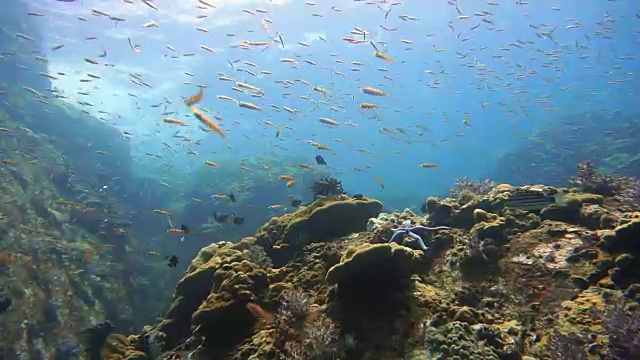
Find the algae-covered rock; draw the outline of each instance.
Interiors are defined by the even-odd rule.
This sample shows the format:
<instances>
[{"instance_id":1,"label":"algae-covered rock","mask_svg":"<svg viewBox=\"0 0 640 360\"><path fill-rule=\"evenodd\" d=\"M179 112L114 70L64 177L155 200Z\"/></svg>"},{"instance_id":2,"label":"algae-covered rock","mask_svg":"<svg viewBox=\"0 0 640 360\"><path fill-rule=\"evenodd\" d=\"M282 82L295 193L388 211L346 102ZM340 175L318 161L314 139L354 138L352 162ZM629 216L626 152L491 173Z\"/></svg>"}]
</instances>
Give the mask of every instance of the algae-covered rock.
<instances>
[{"instance_id":1,"label":"algae-covered rock","mask_svg":"<svg viewBox=\"0 0 640 360\"><path fill-rule=\"evenodd\" d=\"M366 225L369 219L378 216L382 208L382 204L375 200L364 199L360 200L352 199L344 199L346 200L333 201L315 208L306 216L300 216L293 219L285 229L283 236L283 240L292 243L303 237L307 236L317 240L323 240L345 236L355 232L366 230Z\"/></svg>"},{"instance_id":2,"label":"algae-covered rock","mask_svg":"<svg viewBox=\"0 0 640 360\"><path fill-rule=\"evenodd\" d=\"M607 253L616 255L615 259L607 268L609 280L605 280L605 269L594 275L598 280L604 281L603 285L607 284L607 287L614 285L621 289L625 289L635 283L640 283L640 241L640 220L637 216L637 213L631 213L621 221L626 221L613 230L602 230L597 232L600 239L599 247Z\"/></svg>"},{"instance_id":3,"label":"algae-covered rock","mask_svg":"<svg viewBox=\"0 0 640 360\"><path fill-rule=\"evenodd\" d=\"M447 359L490 360L500 360L501 358L503 344L498 330L484 326L472 326L465 322L453 321L440 328L428 327L425 334L425 341L428 349L424 353L430 359L434 359L443 360Z\"/></svg>"},{"instance_id":4,"label":"algae-covered rock","mask_svg":"<svg viewBox=\"0 0 640 360\"><path fill-rule=\"evenodd\" d=\"M241 345L233 356L232 360L254 360L271 359L276 358L277 350L275 342L277 333L275 329L264 329L255 334Z\"/></svg>"},{"instance_id":5,"label":"algae-covered rock","mask_svg":"<svg viewBox=\"0 0 640 360\"><path fill-rule=\"evenodd\" d=\"M491 222L496 220L500 217L496 214L493 214L485 211L481 209L475 209L473 213L473 217L476 224L482 222Z\"/></svg>"},{"instance_id":6,"label":"algae-covered rock","mask_svg":"<svg viewBox=\"0 0 640 360\"><path fill-rule=\"evenodd\" d=\"M351 248L343 255L339 264L333 266L326 275L327 283L336 285L335 292L329 295L330 306L335 310L335 318L339 320L345 332L353 334L365 346L380 346L388 342L390 338L399 334L398 329L411 321L410 314L414 311L415 305L411 276L416 270L416 266L413 262L418 258L411 250L403 246L392 243L390 244L368 244ZM396 324L393 328L388 324Z\"/></svg>"},{"instance_id":7,"label":"algae-covered rock","mask_svg":"<svg viewBox=\"0 0 640 360\"><path fill-rule=\"evenodd\" d=\"M567 194L563 203L553 204L545 208L540 211L540 216L542 219L549 220L562 221L570 223L577 223L580 219L582 204L579 197Z\"/></svg>"},{"instance_id":8,"label":"algae-covered rock","mask_svg":"<svg viewBox=\"0 0 640 360\"><path fill-rule=\"evenodd\" d=\"M619 226L614 229L615 235L615 241L607 250L614 253L621 252L637 252L640 247L640 219L637 218Z\"/></svg>"},{"instance_id":9,"label":"algae-covered rock","mask_svg":"<svg viewBox=\"0 0 640 360\"><path fill-rule=\"evenodd\" d=\"M243 245L221 242L206 247L201 250L188 268L187 273L177 284L173 302L164 320L157 329L165 335L165 340L161 347L163 351L174 348L178 343L191 335L191 322L193 314L207 298L213 289L216 272L224 266L242 261L242 251L237 248Z\"/></svg>"},{"instance_id":10,"label":"algae-covered rock","mask_svg":"<svg viewBox=\"0 0 640 360\"><path fill-rule=\"evenodd\" d=\"M490 213L500 209L500 206L496 204L496 200L488 195L475 195L471 198L466 200L461 204L458 200L449 198L445 199L441 199L433 197L428 198L425 204L425 211L428 215L428 220L429 224L437 226L451 226L465 229L469 229L474 225L475 221L474 214L476 210L481 210Z\"/></svg>"},{"instance_id":11,"label":"algae-covered rock","mask_svg":"<svg viewBox=\"0 0 640 360\"><path fill-rule=\"evenodd\" d=\"M452 217L457 209L459 209L459 205L455 199L440 199L435 197L431 197L426 200L424 207L425 212L428 214L429 221L434 225L439 226L452 226Z\"/></svg>"},{"instance_id":12,"label":"algae-covered rock","mask_svg":"<svg viewBox=\"0 0 640 360\"><path fill-rule=\"evenodd\" d=\"M101 352L103 359L124 359L130 345L127 339L128 338L121 334L110 334L106 339Z\"/></svg>"},{"instance_id":13,"label":"algae-covered rock","mask_svg":"<svg viewBox=\"0 0 640 360\"><path fill-rule=\"evenodd\" d=\"M244 339L250 335L257 320L247 308L246 304L258 302L259 297L267 290L269 284L267 273L251 262L245 260L223 265L217 269L213 275L213 286L207 298L193 314L192 324L199 328L198 334L202 334L205 346L229 351Z\"/></svg>"},{"instance_id":14,"label":"algae-covered rock","mask_svg":"<svg viewBox=\"0 0 640 360\"><path fill-rule=\"evenodd\" d=\"M412 273L412 262L416 257L415 253L410 249L404 246L393 243L387 244L366 244L360 247L355 247L349 248L345 254L341 258L339 263L330 268L326 275L326 280L329 285L338 285L338 291L346 290L349 286L356 286L359 288L366 288L368 285L373 287L367 290L375 292L378 291L384 282L393 283L409 277Z\"/></svg>"},{"instance_id":15,"label":"algae-covered rock","mask_svg":"<svg viewBox=\"0 0 640 360\"><path fill-rule=\"evenodd\" d=\"M309 293L315 294L314 298L315 302L322 305L326 301L325 296L328 290L328 288L325 278L327 271L333 266L339 263L341 255L336 246L332 243L315 243L305 246L297 261L291 262L276 271L269 272L271 284L268 297L269 301L276 303L279 302L280 297L283 292L293 289L297 289Z\"/></svg>"},{"instance_id":16,"label":"algae-covered rock","mask_svg":"<svg viewBox=\"0 0 640 360\"><path fill-rule=\"evenodd\" d=\"M589 334L592 340L600 342L605 332L601 325L602 318L601 316L605 311L607 306L606 302L611 300L605 300L611 295L610 291L595 287L591 287L579 293L575 298L561 302L561 310L557 313L558 321L555 327L559 331L563 333Z\"/></svg>"},{"instance_id":17,"label":"algae-covered rock","mask_svg":"<svg viewBox=\"0 0 640 360\"><path fill-rule=\"evenodd\" d=\"M165 319L153 329L149 329L145 332L151 335L161 351L167 351L176 347L180 342L192 336L192 328L196 327L206 346L222 351L218 356L234 346L250 334L256 319L246 307L249 302L258 302L268 288L269 282L266 270L263 265L249 261L247 252L255 249L255 238L246 238L237 243L223 242L212 244L202 249L190 265L185 276L178 282L173 303Z\"/></svg>"},{"instance_id":18,"label":"algae-covered rock","mask_svg":"<svg viewBox=\"0 0 640 360\"><path fill-rule=\"evenodd\" d=\"M347 282L351 282L362 277L366 277L377 268L383 267L390 272L395 272L409 276L411 260L416 256L409 248L393 243L388 244L380 244L365 246L361 248L351 248L342 258L339 264L332 267L327 273L326 278L328 283L334 285Z\"/></svg>"},{"instance_id":19,"label":"algae-covered rock","mask_svg":"<svg viewBox=\"0 0 640 360\"><path fill-rule=\"evenodd\" d=\"M510 193L515 191L518 189L514 186L509 184L498 184L492 190L494 194L505 193Z\"/></svg>"},{"instance_id":20,"label":"algae-covered rock","mask_svg":"<svg viewBox=\"0 0 640 360\"><path fill-rule=\"evenodd\" d=\"M505 219L495 214L492 214L480 209L476 209L473 213L475 224L470 231L472 235L481 240L488 239L492 239L499 243L503 243L505 238Z\"/></svg>"},{"instance_id":21,"label":"algae-covered rock","mask_svg":"<svg viewBox=\"0 0 640 360\"><path fill-rule=\"evenodd\" d=\"M366 230L369 219L377 217L382 208L382 204L375 200L365 198L355 199L345 196L331 198L323 197L306 206L301 207L296 211L279 217L275 217L257 230L256 237L259 244L264 247L274 261L275 266L281 266L291 259L293 254L309 243L336 239L357 232Z\"/></svg>"}]
</instances>

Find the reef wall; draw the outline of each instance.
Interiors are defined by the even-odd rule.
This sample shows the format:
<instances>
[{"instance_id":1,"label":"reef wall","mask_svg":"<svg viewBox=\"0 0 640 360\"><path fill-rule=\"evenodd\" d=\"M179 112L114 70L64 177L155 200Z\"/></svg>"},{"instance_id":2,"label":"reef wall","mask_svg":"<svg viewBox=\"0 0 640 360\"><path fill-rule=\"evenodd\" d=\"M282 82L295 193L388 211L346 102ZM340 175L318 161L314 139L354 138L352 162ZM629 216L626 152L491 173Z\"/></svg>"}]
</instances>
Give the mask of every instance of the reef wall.
<instances>
[{"instance_id":1,"label":"reef wall","mask_svg":"<svg viewBox=\"0 0 640 360\"><path fill-rule=\"evenodd\" d=\"M130 331L155 318L160 311L153 306L158 294L157 285L149 280L156 268L167 268L164 261L152 263L139 255L140 241L129 234L132 223L126 197L134 191L129 145L116 129L57 97L48 79L38 73L47 73L46 56L41 50L40 31L27 14L26 2L9 0L0 13L0 332L0 359L65 359L79 354L83 346L80 342L84 329L99 321L110 320L119 330ZM18 33L28 36L31 40L15 35Z\"/></svg>"},{"instance_id":2,"label":"reef wall","mask_svg":"<svg viewBox=\"0 0 640 360\"><path fill-rule=\"evenodd\" d=\"M559 120L555 125L547 126L536 133L518 148L503 155L498 161L494 170L487 174L487 178L500 182L516 184L541 183L560 186L566 185L569 178L575 176L577 164L586 161L591 161L602 171L623 175L636 176L640 173L640 139L637 135L640 131L640 113L629 113L617 112L609 115L599 112L575 113Z\"/></svg>"}]
</instances>

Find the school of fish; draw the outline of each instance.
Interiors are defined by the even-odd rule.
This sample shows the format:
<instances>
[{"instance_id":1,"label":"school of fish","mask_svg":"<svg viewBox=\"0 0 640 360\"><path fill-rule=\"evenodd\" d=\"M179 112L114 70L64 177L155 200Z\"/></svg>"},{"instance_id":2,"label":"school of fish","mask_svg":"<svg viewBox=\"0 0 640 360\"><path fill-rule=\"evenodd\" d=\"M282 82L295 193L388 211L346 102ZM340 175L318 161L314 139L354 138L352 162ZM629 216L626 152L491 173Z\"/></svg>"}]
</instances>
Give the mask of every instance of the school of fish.
<instances>
[{"instance_id":1,"label":"school of fish","mask_svg":"<svg viewBox=\"0 0 640 360\"><path fill-rule=\"evenodd\" d=\"M55 10L43 7L26 15L54 22L66 6L77 23L68 26L83 26L77 38L58 40L45 52L32 56L56 69L56 59L63 58L75 65L73 73L53 70L39 74L65 86L50 89L24 89L45 105L51 97L71 101L85 112L122 129L122 136L142 143L161 142L159 151L145 153L157 162L176 154L206 157L198 163L211 167L235 166L249 173L256 170L244 166L242 157L231 163L227 154L248 144L267 143L272 150L269 155L248 154L272 159L302 146L311 154L327 154L336 172L364 173L383 190L386 185L378 169L390 159L380 154L392 144L393 156L403 157L418 152L413 169L441 169L439 152L452 151L482 126L509 126L516 135L519 121L546 122L569 99L614 116L616 109L597 108L597 99L609 96L638 96L633 51L613 51L607 44L625 36L639 38L640 12L625 14L619 1L611 1L613 10L582 20L572 14L573 8L529 3L525 0L503 1L449 0L441 4L417 5L415 1L365 0L318 2L249 1L239 4L218 0L186 0L177 5L161 0L116 0L101 2L62 1ZM286 21L289 8L295 7L296 19L326 31L293 32ZM300 162L292 174L279 174L286 187L292 188L303 171L319 171L312 165ZM103 94L111 91L114 99L126 98L136 106L126 112L114 113ZM147 72L129 71L136 57L155 60ZM592 80L587 86L566 75L576 66ZM126 125L139 115L153 121L153 130ZM236 21L245 30L222 35L227 21ZM190 41L166 43L164 35L175 32L187 37ZM35 41L28 28L15 34L16 41ZM215 135L223 148L212 151L203 146ZM359 165L339 168L341 160L350 153ZM485 100L471 104L463 103L469 94ZM171 73L182 72L179 78L163 77L163 69ZM184 236L189 232L171 225L170 230ZM176 168L174 161L167 161L167 174ZM109 149L97 149L96 153L109 157ZM490 109L499 119L484 119ZM449 107L442 109L442 98L450 99ZM368 133L371 128L376 130L375 140ZM629 33L628 22L637 29ZM546 14L532 16L529 11Z\"/></svg>"}]
</instances>

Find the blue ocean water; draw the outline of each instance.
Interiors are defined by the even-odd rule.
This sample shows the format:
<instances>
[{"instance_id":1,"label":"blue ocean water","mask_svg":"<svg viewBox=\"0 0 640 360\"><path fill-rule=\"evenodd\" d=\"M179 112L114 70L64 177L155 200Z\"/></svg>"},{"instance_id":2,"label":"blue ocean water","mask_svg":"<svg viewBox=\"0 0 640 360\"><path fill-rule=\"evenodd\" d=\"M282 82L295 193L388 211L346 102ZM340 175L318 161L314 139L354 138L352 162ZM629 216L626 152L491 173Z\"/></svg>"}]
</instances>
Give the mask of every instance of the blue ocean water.
<instances>
[{"instance_id":1,"label":"blue ocean water","mask_svg":"<svg viewBox=\"0 0 640 360\"><path fill-rule=\"evenodd\" d=\"M302 233L294 240L284 230L277 241L264 234L294 223L287 217L261 234L257 248L250 237L271 218L292 212L315 199L310 187L329 177L339 180L349 196L360 194L383 202L382 212L419 211L428 196L445 197L457 179L490 180L500 183L565 186L579 163L592 159L597 169L638 178L640 156L634 134L638 132L638 44L640 36L640 6L636 1L418 0L394 1L386 0L3 0L0 21L0 306L1 358L74 358L80 352L83 329L128 334L160 319L175 320L167 311L185 304L182 291L203 299L186 299L187 308L202 303L212 285L187 287L180 279L208 267L214 247L223 260L229 244L209 247L224 240L240 243L231 265L247 260L269 270L270 281L298 271L297 266L314 256L331 258L310 265L317 273L303 286L328 285L320 265L336 264L345 251L328 248L324 256L299 246L317 234ZM585 206L584 223L568 224L562 231L573 235L579 224L584 243L597 241L590 230L610 230L638 206L638 179L607 177L598 173L600 181L625 182L628 192L617 189L605 199L588 196L580 200ZM454 234L431 239L427 272L437 274L447 267L457 272L463 253L488 259L482 248L497 252L493 234L480 234L452 221ZM406 215L388 221L385 213L379 219L387 228L361 234L342 243L384 243L412 229L406 221L440 224L436 217ZM607 269L627 254L589 252L570 243L557 258L579 251L587 262L597 257ZM277 304L243 310L248 325L257 314L265 321ZM277 253L303 251L281 271ZM446 255L435 250L445 238L455 247ZM607 200L601 207L616 213L601 215L590 205ZM182 313L186 332L194 309ZM521 276L512 276L519 287L530 288ZM635 207L619 207L626 196ZM534 201L551 202L546 192ZM313 301L300 292L305 307ZM362 340L345 336L353 346ZM504 288L505 295L521 291Z\"/></svg>"},{"instance_id":2,"label":"blue ocean water","mask_svg":"<svg viewBox=\"0 0 640 360\"><path fill-rule=\"evenodd\" d=\"M445 194L455 178L490 176L496 159L541 127L552 126L556 120L579 109L611 113L625 108L637 98L638 5L631 1L565 1L560 4L520 1L297 1L156 1L84 0L69 2L44 0L28 3L32 11L44 14L36 20L42 27L49 74L64 73L51 83L73 103L86 100L95 106L85 109L129 134L137 169L161 173L170 164L170 173L156 174L169 182L183 184L210 159L222 168L237 167L245 160L271 167L313 163L318 153L326 158L329 173L339 177L347 190L376 197L395 209L415 205L427 195ZM198 106L218 117L228 139L202 132L182 100L196 93L198 84L206 86L204 99ZM265 92L260 98L232 90L235 81L249 83ZM217 98L220 94L259 105L263 110L253 111ZM163 113L190 124L184 128L162 123ZM376 87L389 94L383 97L369 96L359 89L364 86ZM370 41L396 62L389 62L376 57ZM342 125L330 126L318 122L319 117L329 117ZM308 140L328 146L332 151L317 151ZM91 82L79 83L90 72L100 77ZM359 103L376 103L377 109L359 109ZM226 182L212 168L211 181ZM423 162L438 163L438 168L420 168ZM99 60L100 66L84 62L85 57ZM150 86L135 84L134 74ZM327 90L327 96L312 89L317 86ZM262 47L245 45L251 42L266 42ZM282 109L286 106L300 111L292 114ZM293 187L292 195L307 191ZM232 82L219 80L220 75L232 78ZM279 61L291 57L296 64ZM342 39L350 35L356 44ZM189 138L176 138L177 131Z\"/></svg>"}]
</instances>

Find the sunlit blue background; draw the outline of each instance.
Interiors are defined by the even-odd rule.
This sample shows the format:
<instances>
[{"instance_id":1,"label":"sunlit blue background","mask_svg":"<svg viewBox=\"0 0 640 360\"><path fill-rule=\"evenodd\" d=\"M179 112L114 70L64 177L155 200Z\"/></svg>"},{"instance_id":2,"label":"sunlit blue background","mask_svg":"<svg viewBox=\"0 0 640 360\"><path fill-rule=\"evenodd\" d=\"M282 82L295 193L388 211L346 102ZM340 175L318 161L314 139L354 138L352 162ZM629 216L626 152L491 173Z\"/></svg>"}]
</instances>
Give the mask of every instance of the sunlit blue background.
<instances>
[{"instance_id":1,"label":"sunlit blue background","mask_svg":"<svg viewBox=\"0 0 640 360\"><path fill-rule=\"evenodd\" d=\"M455 4L444 1L408 1L395 5L383 2L317 0L317 6L300 1L245 1L211 0L216 9L202 9L198 1L154 0L157 11L137 0L132 4L117 0L84 0L68 3L51 0L29 1L32 10L47 14L37 20L44 23L50 74L66 73L53 83L74 103L85 100L96 105L86 109L130 134L133 154L139 164L174 164L172 172L163 176L186 177L205 160L215 161L220 167L237 166L246 158L313 164L315 155L323 154L332 172L341 178L346 189L393 202L415 199L414 205L426 195L446 193L455 178L489 176L496 158L540 127L551 126L559 117L585 110L613 113L638 100L637 65L639 26L638 4L633 1L533 1L497 0L494 4L476 0L458 1L459 10L471 19L460 19ZM183 98L195 94L199 83L208 85L201 107L221 117L228 140L201 131L183 103ZM371 44L353 45L342 40L355 26L370 32L369 38L397 62L390 63L374 57ZM266 91L264 98L254 98L232 90L233 83L218 80L218 72ZM243 41L270 41L281 32L285 46L276 43L247 50L235 47ZM265 109L259 112L240 108L233 102L216 99L221 94L257 104ZM286 88L275 80L302 80L329 90L328 98L299 82ZM164 111L193 125L186 129L161 123ZM390 94L386 97L371 97L360 92L360 86L373 86ZM359 125L323 126L317 117L326 117ZM92 16L91 8L128 20L117 23L104 16ZM152 89L132 84L130 73L140 74ZM333 152L319 152L307 143L309 139L331 147ZM174 137L177 130L194 140L205 139L199 146ZM299 109L298 115L271 109L271 104ZM381 107L376 110L360 110L359 103L372 101ZM228 62L237 60L235 66L257 72L258 78L232 68ZM78 82L90 72L102 77L91 83ZM82 61L86 56L115 66L92 65ZM270 121L281 129L280 138L263 120ZM241 10L267 9L268 13L251 15ZM422 162L440 163L439 168L420 168ZM297 59L298 65L279 62L282 57ZM319 110L298 95L307 96L319 104ZM141 27L153 19L160 28ZM135 53L128 43L128 38L142 50ZM401 15L415 16L418 20L402 21ZM217 50L214 54L201 49L200 44ZM343 112L331 111L330 106L345 107ZM58 44L66 44L61 50L48 50ZM162 159L146 156L148 152L162 155ZM243 61L259 64L259 69L246 65ZM270 70L271 75L259 75L259 70ZM78 91L91 92L91 96L78 95ZM200 155L186 154L190 147ZM264 17L271 20L264 31ZM383 191L376 177L385 181ZM353 61L364 62L362 66L351 65ZM387 32L380 25L398 30ZM107 50L105 59L97 56ZM176 54L164 45L175 47ZM391 8L387 20L384 11ZM543 36L548 31L554 39Z\"/></svg>"}]
</instances>

